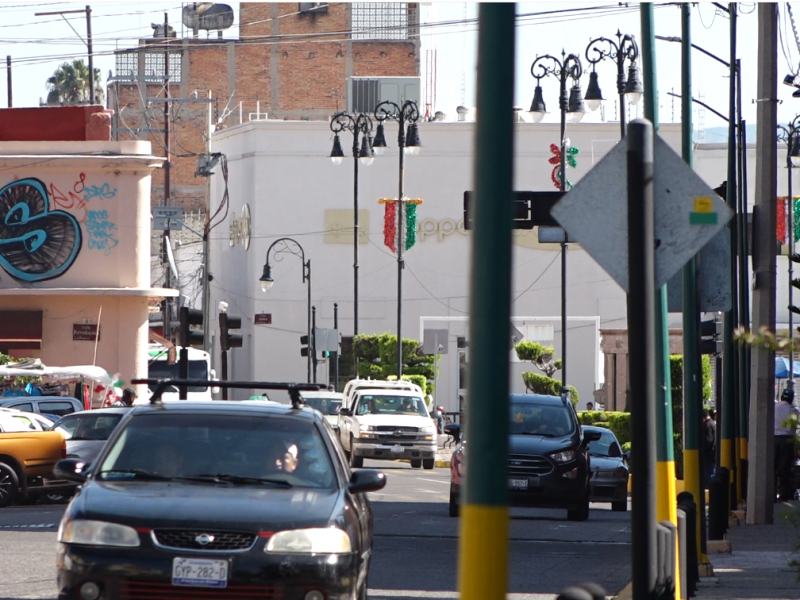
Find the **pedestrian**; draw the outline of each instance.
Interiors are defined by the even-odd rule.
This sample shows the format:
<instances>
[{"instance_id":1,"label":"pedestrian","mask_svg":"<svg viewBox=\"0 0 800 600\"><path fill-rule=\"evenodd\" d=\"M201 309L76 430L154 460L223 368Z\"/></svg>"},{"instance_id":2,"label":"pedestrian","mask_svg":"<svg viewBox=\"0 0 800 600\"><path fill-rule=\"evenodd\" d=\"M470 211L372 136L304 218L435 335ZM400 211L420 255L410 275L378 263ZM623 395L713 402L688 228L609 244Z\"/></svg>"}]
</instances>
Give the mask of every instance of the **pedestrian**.
<instances>
[{"instance_id":1,"label":"pedestrian","mask_svg":"<svg viewBox=\"0 0 800 600\"><path fill-rule=\"evenodd\" d=\"M793 405L794 395L793 389L785 388L781 395L781 401L775 406L774 419L774 462L776 495L779 500L784 501L793 500L794 492L792 469L796 456L795 434L800 416L800 411Z\"/></svg>"},{"instance_id":2,"label":"pedestrian","mask_svg":"<svg viewBox=\"0 0 800 600\"><path fill-rule=\"evenodd\" d=\"M112 407L128 407L132 406L137 396L136 392L131 387L124 389L122 396L119 400L112 404Z\"/></svg>"},{"instance_id":3,"label":"pedestrian","mask_svg":"<svg viewBox=\"0 0 800 600\"><path fill-rule=\"evenodd\" d=\"M716 453L716 423L712 420L708 409L703 409L702 414L702 443L701 447L703 466L703 484L705 489L708 489L710 480L715 474Z\"/></svg>"},{"instance_id":4,"label":"pedestrian","mask_svg":"<svg viewBox=\"0 0 800 600\"><path fill-rule=\"evenodd\" d=\"M587 402L587 405L586 410L589 411L594 411L594 406L593 402L589 401L591 402Z\"/></svg>"}]
</instances>

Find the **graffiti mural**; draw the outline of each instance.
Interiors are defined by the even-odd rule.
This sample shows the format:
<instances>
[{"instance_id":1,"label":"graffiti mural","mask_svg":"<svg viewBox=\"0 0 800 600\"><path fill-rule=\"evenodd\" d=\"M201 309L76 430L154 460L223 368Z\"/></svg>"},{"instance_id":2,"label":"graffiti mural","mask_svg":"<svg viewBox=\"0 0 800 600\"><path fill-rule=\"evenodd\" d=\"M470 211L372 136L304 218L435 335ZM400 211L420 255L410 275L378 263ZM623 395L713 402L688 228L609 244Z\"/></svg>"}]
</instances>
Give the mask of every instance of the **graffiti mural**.
<instances>
[{"instance_id":1,"label":"graffiti mural","mask_svg":"<svg viewBox=\"0 0 800 600\"><path fill-rule=\"evenodd\" d=\"M16 279L27 282L41 281L58 277L70 268L79 253L82 243L81 230L77 219L71 214L57 209L51 211L46 185L36 178L27 178L13 182L0 189L0 267Z\"/></svg>"},{"instance_id":2,"label":"graffiti mural","mask_svg":"<svg viewBox=\"0 0 800 600\"><path fill-rule=\"evenodd\" d=\"M88 247L91 250L95 249L104 251L104 255L108 256L113 248L117 246L119 242L114 236L117 229L116 225L108 220L108 210L89 210L87 214L87 219L84 225L87 237Z\"/></svg>"}]
</instances>

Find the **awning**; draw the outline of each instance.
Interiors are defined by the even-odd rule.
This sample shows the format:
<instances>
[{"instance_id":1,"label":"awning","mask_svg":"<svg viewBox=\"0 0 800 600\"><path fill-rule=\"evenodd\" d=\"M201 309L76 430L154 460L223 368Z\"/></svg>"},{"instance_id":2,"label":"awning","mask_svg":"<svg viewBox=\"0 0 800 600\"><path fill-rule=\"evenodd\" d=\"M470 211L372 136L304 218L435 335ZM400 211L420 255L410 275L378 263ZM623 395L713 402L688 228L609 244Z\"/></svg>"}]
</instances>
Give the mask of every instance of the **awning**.
<instances>
[{"instance_id":1,"label":"awning","mask_svg":"<svg viewBox=\"0 0 800 600\"><path fill-rule=\"evenodd\" d=\"M775 377L779 379L787 379L789 376L789 359L785 357L775 357ZM800 361L793 361L793 376L800 378Z\"/></svg>"}]
</instances>

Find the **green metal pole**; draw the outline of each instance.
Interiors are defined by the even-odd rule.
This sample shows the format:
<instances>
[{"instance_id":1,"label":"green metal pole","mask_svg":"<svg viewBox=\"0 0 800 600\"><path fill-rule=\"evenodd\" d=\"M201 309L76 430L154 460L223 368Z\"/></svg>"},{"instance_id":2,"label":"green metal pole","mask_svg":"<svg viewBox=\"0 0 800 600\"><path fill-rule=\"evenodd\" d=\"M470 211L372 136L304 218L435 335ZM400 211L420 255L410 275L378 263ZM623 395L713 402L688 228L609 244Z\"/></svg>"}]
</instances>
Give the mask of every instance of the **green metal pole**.
<instances>
[{"instance_id":1,"label":"green metal pole","mask_svg":"<svg viewBox=\"0 0 800 600\"><path fill-rule=\"evenodd\" d=\"M738 486L736 469L735 436L737 385L735 374L737 353L733 342L733 333L737 320L737 297L738 293L736 261L737 250L736 219L731 219L728 223L731 235L731 265L726 265L731 271L731 294L732 306L730 310L723 313L723 405L719 413L721 434L720 439L720 465L729 469L731 473L731 506L736 502ZM727 178L726 201L732 210L736 211L736 143L735 138L736 78L736 24L735 20L736 8L735 4L729 4L730 22L730 56L729 115Z\"/></svg>"},{"instance_id":2,"label":"green metal pole","mask_svg":"<svg viewBox=\"0 0 800 600\"><path fill-rule=\"evenodd\" d=\"M701 457L701 443L700 412L702 404L702 366L699 348L699 332L700 310L697 291L697 258L693 257L683 268L682 294L683 338L683 462L684 490L692 494L697 506L696 517L696 542L698 556L704 553L704 530L702 517L704 513L703 472ZM682 140L682 157L689 166L693 166L693 140L691 62L691 5L684 2L681 6L682 73L681 106Z\"/></svg>"},{"instance_id":3,"label":"green metal pole","mask_svg":"<svg viewBox=\"0 0 800 600\"><path fill-rule=\"evenodd\" d=\"M461 496L461 526L459 552L459 591L461 600L505 600L508 570L508 535L509 517L507 483L509 400L508 326L511 314L511 239L513 212L513 129L515 42L515 3L482 3L479 8L478 69L477 108L481 117L476 123L475 148L475 200L472 206L474 227L473 235L470 320L471 356L466 413L466 437L469 441L464 487Z\"/></svg>"},{"instance_id":4,"label":"green metal pole","mask_svg":"<svg viewBox=\"0 0 800 600\"><path fill-rule=\"evenodd\" d=\"M655 294L655 315L656 421L656 522L669 521L677 526L677 515L672 417L671 384L669 350L669 338L667 312L667 288L664 284ZM642 3L641 12L642 50L645 110L645 118L651 120L656 136L659 129L654 22L654 9L652 3ZM676 572L675 590L680 590L680 577L677 547L675 548Z\"/></svg>"}]
</instances>

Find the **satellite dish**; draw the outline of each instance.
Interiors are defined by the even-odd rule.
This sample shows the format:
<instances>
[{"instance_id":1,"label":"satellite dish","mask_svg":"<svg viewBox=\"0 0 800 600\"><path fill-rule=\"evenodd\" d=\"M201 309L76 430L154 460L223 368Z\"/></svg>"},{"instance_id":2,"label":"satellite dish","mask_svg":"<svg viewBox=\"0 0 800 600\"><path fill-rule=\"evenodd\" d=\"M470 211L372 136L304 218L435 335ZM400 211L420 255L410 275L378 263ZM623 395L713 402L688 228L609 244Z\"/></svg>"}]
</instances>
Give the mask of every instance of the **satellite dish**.
<instances>
[{"instance_id":1,"label":"satellite dish","mask_svg":"<svg viewBox=\"0 0 800 600\"><path fill-rule=\"evenodd\" d=\"M232 7L228 5L208 2L195 2L184 5L182 12L182 23L188 28L194 30L195 37L200 29L207 30L221 30L229 28L233 25L234 19L234 15Z\"/></svg>"}]
</instances>

